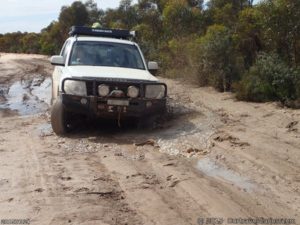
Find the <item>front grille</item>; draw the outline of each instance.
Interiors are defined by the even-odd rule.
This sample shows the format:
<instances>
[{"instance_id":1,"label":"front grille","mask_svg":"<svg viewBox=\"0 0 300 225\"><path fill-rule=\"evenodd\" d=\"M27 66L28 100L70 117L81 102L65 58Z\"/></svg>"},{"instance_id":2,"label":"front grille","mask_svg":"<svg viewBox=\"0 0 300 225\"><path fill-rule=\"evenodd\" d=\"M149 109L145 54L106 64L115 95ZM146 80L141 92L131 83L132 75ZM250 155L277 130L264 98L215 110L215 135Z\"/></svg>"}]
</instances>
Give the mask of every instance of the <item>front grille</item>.
<instances>
[{"instance_id":1,"label":"front grille","mask_svg":"<svg viewBox=\"0 0 300 225\"><path fill-rule=\"evenodd\" d=\"M88 81L86 82L87 94L89 96L93 96L95 94L94 89L94 82L90 81Z\"/></svg>"},{"instance_id":2,"label":"front grille","mask_svg":"<svg viewBox=\"0 0 300 225\"><path fill-rule=\"evenodd\" d=\"M108 96L114 98L114 96L112 94L111 96L109 95L114 92L113 91L117 90L121 90L124 94L124 96L120 98L129 98L127 96L127 90L129 86L137 86L135 87L139 88L139 97L143 96L143 85L140 83L129 83L125 82L115 83L110 82L92 81L88 81L86 82L87 94L89 96L98 96L99 98L98 90L98 86L102 84L108 85L110 88L110 93ZM117 97L119 98L121 97Z\"/></svg>"},{"instance_id":3,"label":"front grille","mask_svg":"<svg viewBox=\"0 0 300 225\"><path fill-rule=\"evenodd\" d=\"M115 90L118 91L122 91L123 93L122 99L123 98L127 97L127 90L128 86L129 86L131 85L120 83L104 83L110 87L110 94L107 96L113 97L111 98L116 97L113 94ZM96 87L98 88L99 85L104 84L101 82L96 82ZM98 92L97 95L98 97Z\"/></svg>"},{"instance_id":4,"label":"front grille","mask_svg":"<svg viewBox=\"0 0 300 225\"><path fill-rule=\"evenodd\" d=\"M62 89L63 93L65 93L64 86L64 82L67 80L73 80L82 81L86 82L87 95L90 96L100 97L98 93L98 86L102 84L107 84L110 88L110 93L111 93L117 90L121 90L124 94L121 98L128 98L127 95L127 90L129 86L135 86L139 89L139 93L138 98L144 98L145 96L145 87L148 85L164 85L165 87L165 97L167 94L167 87L164 83L154 82L156 81L127 80L121 79L115 80L111 79L101 80L94 80L94 78L81 79L75 78L67 78L62 81ZM103 99L104 100L112 97L114 96L108 96ZM120 98L119 96L115 96L116 98Z\"/></svg>"}]
</instances>

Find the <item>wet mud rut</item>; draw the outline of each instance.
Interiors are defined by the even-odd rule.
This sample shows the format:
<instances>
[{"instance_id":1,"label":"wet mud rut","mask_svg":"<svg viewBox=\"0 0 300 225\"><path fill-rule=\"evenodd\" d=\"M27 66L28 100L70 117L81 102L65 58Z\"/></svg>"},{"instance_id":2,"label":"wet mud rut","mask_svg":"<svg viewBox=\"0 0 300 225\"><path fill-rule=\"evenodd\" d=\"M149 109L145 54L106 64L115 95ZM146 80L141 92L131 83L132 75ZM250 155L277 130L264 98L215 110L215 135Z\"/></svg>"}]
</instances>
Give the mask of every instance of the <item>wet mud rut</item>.
<instances>
[{"instance_id":1,"label":"wet mud rut","mask_svg":"<svg viewBox=\"0 0 300 225\"><path fill-rule=\"evenodd\" d=\"M29 219L30 224L107 224L112 225L159 224L164 225L209 224L232 224L232 219L262 218L287 219L290 224L300 224L300 111L280 108L274 103L263 104L238 102L229 93L218 93L209 88L200 88L178 81L164 79L169 88L169 104L170 112L167 118L150 127L140 129L126 124L119 129L116 122L100 122L80 127L66 138L58 137L52 132L49 115L51 81L50 76L52 69L46 56L7 54L0 53L0 219Z\"/></svg>"}]
</instances>

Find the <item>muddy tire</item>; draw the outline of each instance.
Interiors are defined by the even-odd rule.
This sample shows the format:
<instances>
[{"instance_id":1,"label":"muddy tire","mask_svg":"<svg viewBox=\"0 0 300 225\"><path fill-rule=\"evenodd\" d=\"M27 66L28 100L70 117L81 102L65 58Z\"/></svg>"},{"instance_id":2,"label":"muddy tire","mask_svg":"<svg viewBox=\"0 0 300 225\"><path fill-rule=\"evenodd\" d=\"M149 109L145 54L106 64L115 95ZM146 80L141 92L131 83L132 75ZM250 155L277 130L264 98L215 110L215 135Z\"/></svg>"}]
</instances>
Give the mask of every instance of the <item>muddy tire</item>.
<instances>
[{"instance_id":1,"label":"muddy tire","mask_svg":"<svg viewBox=\"0 0 300 225\"><path fill-rule=\"evenodd\" d=\"M55 102L53 104L51 110L51 123L53 131L58 135L62 136L68 133L70 130L68 122L68 114L64 107L60 98L57 98Z\"/></svg>"}]
</instances>

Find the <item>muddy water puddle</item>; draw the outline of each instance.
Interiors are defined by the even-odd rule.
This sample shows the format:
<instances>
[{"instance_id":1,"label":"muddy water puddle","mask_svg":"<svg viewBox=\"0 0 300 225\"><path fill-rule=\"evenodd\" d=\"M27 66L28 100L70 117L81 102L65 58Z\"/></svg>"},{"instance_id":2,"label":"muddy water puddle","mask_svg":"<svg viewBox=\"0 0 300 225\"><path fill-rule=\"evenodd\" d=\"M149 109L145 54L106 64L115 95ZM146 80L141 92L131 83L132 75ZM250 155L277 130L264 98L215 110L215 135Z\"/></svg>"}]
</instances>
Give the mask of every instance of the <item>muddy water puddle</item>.
<instances>
[{"instance_id":1,"label":"muddy water puddle","mask_svg":"<svg viewBox=\"0 0 300 225\"><path fill-rule=\"evenodd\" d=\"M0 106L0 112L5 116L16 115L14 114L21 115L32 115L37 113L44 112L49 108L51 95L51 79L49 78L44 79L43 77L37 77L32 80L26 80L18 81L14 83L8 87L4 85L0 86L0 99L1 97Z\"/></svg>"},{"instance_id":2,"label":"muddy water puddle","mask_svg":"<svg viewBox=\"0 0 300 225\"><path fill-rule=\"evenodd\" d=\"M247 179L241 176L235 172L228 169L207 158L203 158L203 159L198 160L196 167L197 169L208 176L209 176L227 183L229 183L248 192L252 191L255 189L255 185L252 183Z\"/></svg>"},{"instance_id":3,"label":"muddy water puddle","mask_svg":"<svg viewBox=\"0 0 300 225\"><path fill-rule=\"evenodd\" d=\"M176 105L172 104L172 113L171 118L163 122L156 128L152 129L148 129L138 132L135 130L124 133L118 133L114 138L121 140L137 140L141 142L146 140L153 139L161 152L171 155L176 155L188 157L202 157L210 152L210 150L213 145L211 136L215 133L220 122L217 116L213 113L191 105L185 105L177 103Z\"/></svg>"}]
</instances>

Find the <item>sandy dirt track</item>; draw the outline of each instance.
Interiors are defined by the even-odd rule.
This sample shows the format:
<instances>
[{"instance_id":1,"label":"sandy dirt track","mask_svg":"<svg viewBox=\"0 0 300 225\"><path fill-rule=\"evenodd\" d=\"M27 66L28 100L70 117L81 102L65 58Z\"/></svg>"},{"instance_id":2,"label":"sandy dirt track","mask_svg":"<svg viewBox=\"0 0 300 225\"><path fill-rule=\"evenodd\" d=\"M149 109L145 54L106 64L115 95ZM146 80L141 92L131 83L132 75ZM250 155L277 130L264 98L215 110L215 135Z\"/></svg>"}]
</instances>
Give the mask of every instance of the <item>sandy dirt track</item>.
<instances>
[{"instance_id":1,"label":"sandy dirt track","mask_svg":"<svg viewBox=\"0 0 300 225\"><path fill-rule=\"evenodd\" d=\"M52 69L47 57L38 55L5 54L1 52L0 57L0 219L30 219L30 224L123 225L140 225L145 224L176 225L201 224L201 219L216 218L225 220L221 224L230 224L228 218L288 218L300 225L300 110L281 108L274 103L249 103L236 101L233 95L228 93L218 93L210 88L201 88L179 81L164 79L169 88L170 115L165 120L145 129L138 129L129 125L118 128L117 123L90 124L75 131L67 137L57 137L52 131L49 118L50 80Z\"/></svg>"}]
</instances>

